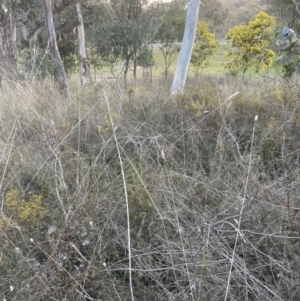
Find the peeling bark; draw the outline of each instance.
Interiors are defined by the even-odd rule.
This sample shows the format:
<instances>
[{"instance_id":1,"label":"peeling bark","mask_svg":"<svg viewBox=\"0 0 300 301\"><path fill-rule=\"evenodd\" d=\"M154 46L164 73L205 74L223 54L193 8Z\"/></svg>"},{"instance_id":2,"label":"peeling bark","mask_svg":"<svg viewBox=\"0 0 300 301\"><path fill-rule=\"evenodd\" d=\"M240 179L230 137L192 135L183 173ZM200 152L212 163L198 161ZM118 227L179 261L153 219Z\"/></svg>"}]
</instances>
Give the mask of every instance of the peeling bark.
<instances>
[{"instance_id":1,"label":"peeling bark","mask_svg":"<svg viewBox=\"0 0 300 301\"><path fill-rule=\"evenodd\" d=\"M84 28L83 19L79 3L75 3L75 10L77 22L78 43L79 50L80 70L80 77L82 86L84 86L88 83L89 79L91 82L91 77L88 64L87 61L86 55L85 40Z\"/></svg>"},{"instance_id":2,"label":"peeling bark","mask_svg":"<svg viewBox=\"0 0 300 301\"><path fill-rule=\"evenodd\" d=\"M57 79L60 87L60 91L66 96L70 96L69 95L66 79L66 74L64 66L58 49L54 25L53 20L51 4L51 0L41 0L44 10L45 23L47 31L48 37L48 45L51 57L54 63L57 68Z\"/></svg>"}]
</instances>

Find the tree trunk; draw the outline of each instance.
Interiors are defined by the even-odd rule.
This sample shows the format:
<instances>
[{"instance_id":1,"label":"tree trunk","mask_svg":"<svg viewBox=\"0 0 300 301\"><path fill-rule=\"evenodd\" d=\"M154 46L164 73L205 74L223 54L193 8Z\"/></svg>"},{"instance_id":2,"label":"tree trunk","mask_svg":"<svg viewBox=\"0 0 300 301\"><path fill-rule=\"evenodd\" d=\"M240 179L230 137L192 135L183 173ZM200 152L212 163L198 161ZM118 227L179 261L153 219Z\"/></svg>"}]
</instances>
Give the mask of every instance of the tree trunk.
<instances>
[{"instance_id":1,"label":"tree trunk","mask_svg":"<svg viewBox=\"0 0 300 301\"><path fill-rule=\"evenodd\" d=\"M175 75L173 81L171 89L171 96L182 92L185 84L186 78L191 57L197 24L199 7L202 0L189 0L187 11L186 24L183 38L179 57Z\"/></svg>"},{"instance_id":2,"label":"tree trunk","mask_svg":"<svg viewBox=\"0 0 300 301\"><path fill-rule=\"evenodd\" d=\"M5 28L7 28L6 22L6 18L5 11L1 4L0 11L0 71L1 81L2 83L2 78L5 74L4 70L6 69L5 67L7 59L7 54L6 47L7 49L6 33L5 35L6 31Z\"/></svg>"},{"instance_id":3,"label":"tree trunk","mask_svg":"<svg viewBox=\"0 0 300 301\"><path fill-rule=\"evenodd\" d=\"M8 9L0 0L0 60L1 74L2 72L6 75L14 79L17 77L18 49L17 48L16 28L15 13L13 7L13 0L8 1Z\"/></svg>"},{"instance_id":4,"label":"tree trunk","mask_svg":"<svg viewBox=\"0 0 300 301\"><path fill-rule=\"evenodd\" d=\"M79 50L80 67L81 81L82 86L85 86L91 78L89 68L87 62L86 56L85 39L83 20L79 2L75 4L75 9L77 21L78 44Z\"/></svg>"},{"instance_id":5,"label":"tree trunk","mask_svg":"<svg viewBox=\"0 0 300 301\"><path fill-rule=\"evenodd\" d=\"M127 77L129 66L130 57L128 55L125 59L124 72L124 81L126 87L127 81Z\"/></svg>"},{"instance_id":6,"label":"tree trunk","mask_svg":"<svg viewBox=\"0 0 300 301\"><path fill-rule=\"evenodd\" d=\"M48 37L48 45L51 57L57 69L57 78L60 88L61 93L68 97L69 95L66 79L66 74L62 60L58 49L55 31L52 14L51 1L52 0L41 0L44 9L44 13L45 23L47 31Z\"/></svg>"},{"instance_id":7,"label":"tree trunk","mask_svg":"<svg viewBox=\"0 0 300 301\"><path fill-rule=\"evenodd\" d=\"M10 0L10 25L11 43L11 50L10 57L12 65L15 71L17 72L18 62L18 57L17 38L16 30L17 26L16 27L15 13L13 7L13 0Z\"/></svg>"},{"instance_id":8,"label":"tree trunk","mask_svg":"<svg viewBox=\"0 0 300 301\"><path fill-rule=\"evenodd\" d=\"M27 35L27 31L24 23L22 23L22 28L21 26L22 34L22 39L25 41L29 40L28 39Z\"/></svg>"},{"instance_id":9,"label":"tree trunk","mask_svg":"<svg viewBox=\"0 0 300 301\"><path fill-rule=\"evenodd\" d=\"M36 60L36 48L37 38L39 34L42 30L42 27L40 27L34 32L33 36L29 38L29 42L30 58L30 64L31 68L30 79L31 79L34 69Z\"/></svg>"},{"instance_id":10,"label":"tree trunk","mask_svg":"<svg viewBox=\"0 0 300 301\"><path fill-rule=\"evenodd\" d=\"M243 69L242 80L243 82L244 80L244 79L246 72L248 68L247 66Z\"/></svg>"},{"instance_id":11,"label":"tree trunk","mask_svg":"<svg viewBox=\"0 0 300 301\"><path fill-rule=\"evenodd\" d=\"M134 81L136 81L137 77L137 60L135 57L133 61L134 66L133 73L134 77Z\"/></svg>"},{"instance_id":12,"label":"tree trunk","mask_svg":"<svg viewBox=\"0 0 300 301\"><path fill-rule=\"evenodd\" d=\"M29 10L28 11L23 13L21 19L22 17L21 33L22 31L22 38L24 41L28 41L28 38L27 29L25 25L26 20L28 16Z\"/></svg>"}]
</instances>

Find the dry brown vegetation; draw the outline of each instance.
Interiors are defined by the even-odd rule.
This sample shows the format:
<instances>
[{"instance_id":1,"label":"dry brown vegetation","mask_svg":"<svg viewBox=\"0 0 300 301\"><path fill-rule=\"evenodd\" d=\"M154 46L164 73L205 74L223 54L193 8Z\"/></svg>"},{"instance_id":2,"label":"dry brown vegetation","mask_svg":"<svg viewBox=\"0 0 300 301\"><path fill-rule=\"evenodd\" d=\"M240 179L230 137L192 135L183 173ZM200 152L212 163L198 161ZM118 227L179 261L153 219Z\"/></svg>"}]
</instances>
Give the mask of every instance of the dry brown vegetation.
<instances>
[{"instance_id":1,"label":"dry brown vegetation","mask_svg":"<svg viewBox=\"0 0 300 301\"><path fill-rule=\"evenodd\" d=\"M67 100L61 97L50 84L5 83L0 93L0 161L1 181L0 254L0 300L7 300L190 300L300 300L300 250L299 221L300 215L299 160L300 104L298 83L266 82L261 79L248 79L242 82L237 78L227 75L222 77L202 76L198 79L189 79L185 94L172 100L168 96L168 89L157 82L151 84L141 83L119 91L104 83L98 83L81 90L70 84L71 99Z\"/></svg>"}]
</instances>

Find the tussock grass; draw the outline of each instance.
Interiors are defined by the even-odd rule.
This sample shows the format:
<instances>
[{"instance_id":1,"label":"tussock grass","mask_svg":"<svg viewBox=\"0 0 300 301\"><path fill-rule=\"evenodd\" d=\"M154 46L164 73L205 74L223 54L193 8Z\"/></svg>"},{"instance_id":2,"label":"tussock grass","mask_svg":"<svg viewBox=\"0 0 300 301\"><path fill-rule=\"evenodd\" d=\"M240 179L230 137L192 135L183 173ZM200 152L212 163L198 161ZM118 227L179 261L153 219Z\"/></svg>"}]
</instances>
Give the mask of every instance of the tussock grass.
<instances>
[{"instance_id":1,"label":"tussock grass","mask_svg":"<svg viewBox=\"0 0 300 301\"><path fill-rule=\"evenodd\" d=\"M294 300L300 299L299 284L299 142L300 113L298 83L267 81L256 78L246 78L243 83L235 76L201 76L197 79L189 78L185 93L172 100L168 95L168 85L154 79L152 85L141 82L117 89L111 82L97 82L84 89L78 89L76 83L70 83L71 96L70 100L63 99L49 82L30 84L23 82L5 83L1 91L0 130L1 211L0 226L0 298L15 300L222 300ZM33 196L38 199L38 206L33 202ZM31 216L30 220L24 220L23 216Z\"/></svg>"}]
</instances>

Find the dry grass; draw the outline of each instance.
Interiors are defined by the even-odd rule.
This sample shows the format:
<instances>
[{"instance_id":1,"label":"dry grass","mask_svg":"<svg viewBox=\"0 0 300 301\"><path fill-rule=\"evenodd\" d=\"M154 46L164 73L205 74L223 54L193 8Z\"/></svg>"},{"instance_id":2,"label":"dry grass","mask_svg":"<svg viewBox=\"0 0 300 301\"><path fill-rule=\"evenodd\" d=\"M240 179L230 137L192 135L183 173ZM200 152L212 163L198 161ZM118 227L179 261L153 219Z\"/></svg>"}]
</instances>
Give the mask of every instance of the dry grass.
<instances>
[{"instance_id":1,"label":"dry grass","mask_svg":"<svg viewBox=\"0 0 300 301\"><path fill-rule=\"evenodd\" d=\"M1 140L0 166L1 174L0 265L0 299L13 300L160 300L294 300L300 299L299 282L299 152L298 136L300 123L299 93L297 83L266 82L250 78L242 82L237 78L226 75L222 77L208 76L188 80L185 94L172 101L168 96L168 89L155 80L152 85L140 83L120 90L110 83L100 82L82 90L71 83L71 100L63 99L49 83L29 85L23 82L5 83L1 92L0 134ZM40 214L27 206L35 215L31 220L21 220L9 206L20 200L30 203L32 194L41 196L46 214ZM7 194L13 188L20 196L12 200L14 194Z\"/></svg>"}]
</instances>

